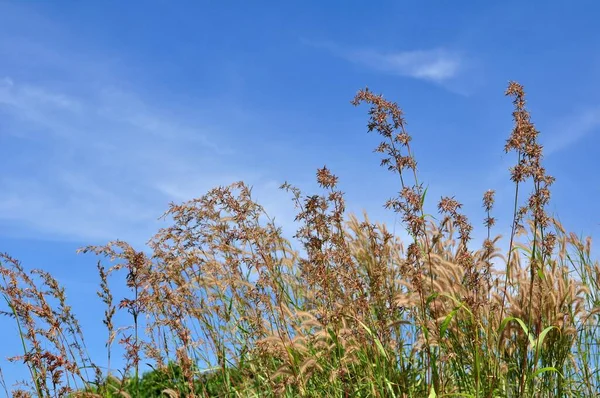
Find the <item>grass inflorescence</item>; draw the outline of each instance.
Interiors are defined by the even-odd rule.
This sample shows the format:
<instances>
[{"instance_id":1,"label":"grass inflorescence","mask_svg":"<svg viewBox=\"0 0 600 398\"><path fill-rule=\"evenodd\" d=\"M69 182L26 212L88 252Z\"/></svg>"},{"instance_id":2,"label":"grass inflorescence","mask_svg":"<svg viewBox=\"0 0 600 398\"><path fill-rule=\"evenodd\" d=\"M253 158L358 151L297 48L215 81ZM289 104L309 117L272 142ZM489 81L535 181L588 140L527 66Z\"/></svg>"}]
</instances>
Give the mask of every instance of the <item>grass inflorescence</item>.
<instances>
[{"instance_id":1,"label":"grass inflorescence","mask_svg":"<svg viewBox=\"0 0 600 398\"><path fill-rule=\"evenodd\" d=\"M80 325L67 303L65 291L49 273L41 270L28 271L8 254L0 255L1 292L5 304L3 313L16 324L21 344L11 360L26 365L30 379L12 387L1 382L7 396L20 397L86 396L91 397L351 397L595 397L600 389L600 264L591 258L591 239L578 239L547 213L553 179L543 167L543 149L526 107L524 89L512 81L505 93L513 99L514 127L503 149L517 158L509 174L515 185L511 228L507 253L499 249L500 236L495 236L494 190L484 192L482 202L486 238L478 244L472 241L473 226L454 197L442 197L437 206L440 217L435 218L424 211L428 193L418 175L417 163L400 106L366 89L358 92L352 104L368 106L368 131L380 135L381 165L398 176L398 195L386 202L386 207L400 216L411 238L404 242L379 223L347 213L338 178L325 166L315 175L322 192L308 196L289 183L282 185L296 205L299 228L291 241L252 197L250 188L242 182L214 189L199 198L170 206L164 217L171 222L150 240L149 251L138 251L122 240L82 249L98 256L99 298L105 305L106 357L102 368L89 357ZM128 295L116 297L112 285L120 274ZM120 345L124 358L115 361L113 350ZM152 370L144 372L144 363L150 363ZM524 198L521 190L532 189Z\"/></svg>"}]
</instances>

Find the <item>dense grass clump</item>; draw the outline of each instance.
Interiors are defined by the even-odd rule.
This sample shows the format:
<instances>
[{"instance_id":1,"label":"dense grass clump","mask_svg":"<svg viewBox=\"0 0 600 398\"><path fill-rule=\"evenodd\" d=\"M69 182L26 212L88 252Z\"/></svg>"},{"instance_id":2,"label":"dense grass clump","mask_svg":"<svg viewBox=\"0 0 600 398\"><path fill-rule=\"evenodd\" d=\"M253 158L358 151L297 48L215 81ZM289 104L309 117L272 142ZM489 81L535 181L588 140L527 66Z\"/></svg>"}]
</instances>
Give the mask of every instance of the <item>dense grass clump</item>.
<instances>
[{"instance_id":1,"label":"dense grass clump","mask_svg":"<svg viewBox=\"0 0 600 398\"><path fill-rule=\"evenodd\" d=\"M504 150L516 154L510 177L515 184L513 221L506 254L501 252L493 232L494 191L482 195L487 238L478 245L471 241L472 226L453 197L441 198L438 219L425 213L426 191L420 181L402 110L395 104L367 90L360 90L352 104L369 106L368 130L379 134L383 140L376 149L382 156L381 165L399 176L399 194L385 205L401 217L411 238L405 243L383 226L347 213L337 177L326 168L316 171L321 194L307 196L287 183L282 186L295 200L300 227L291 243L251 196L251 191L243 182L216 188L198 199L171 205L165 216L171 223L150 240L150 255L120 241L83 249L107 259L109 267L99 261L99 297L106 304L107 368L99 368L88 355L81 330L57 281L44 271L28 271L7 254L0 256L1 287L7 314L17 323L22 343L21 354L13 359L27 365L31 378L11 394L16 397L92 396L251 397L594 397L600 392L599 351L600 265L591 259L591 239L580 240L546 213L553 179L545 171L537 132L525 107L525 95L520 84L510 83L506 94L514 99L514 126ZM110 275L122 273L130 296L114 298ZM112 354L116 343L124 348L125 367L114 370ZM115 325L120 310L132 321L126 325ZM139 363L149 362L154 370L143 373ZM524 200L520 190L532 189Z\"/></svg>"}]
</instances>

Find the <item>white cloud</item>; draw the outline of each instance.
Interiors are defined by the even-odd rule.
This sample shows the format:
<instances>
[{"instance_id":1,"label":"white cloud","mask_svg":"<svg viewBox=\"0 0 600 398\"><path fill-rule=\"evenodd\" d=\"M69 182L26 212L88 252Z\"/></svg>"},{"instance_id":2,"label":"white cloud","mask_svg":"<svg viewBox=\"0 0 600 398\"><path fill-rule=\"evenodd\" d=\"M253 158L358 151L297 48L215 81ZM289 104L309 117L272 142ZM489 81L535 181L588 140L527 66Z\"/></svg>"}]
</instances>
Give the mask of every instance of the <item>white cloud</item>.
<instances>
[{"instance_id":1,"label":"white cloud","mask_svg":"<svg viewBox=\"0 0 600 398\"><path fill-rule=\"evenodd\" d=\"M112 89L94 90L84 86L82 92L67 92L10 78L0 79L0 111L3 115L0 135L4 138L0 166L9 171L0 176L0 223L10 228L3 228L3 234L21 234L82 241L120 238L142 243L154 233L159 225L157 219L165 211L169 201L179 201L202 195L215 185L225 185L241 179L261 184L260 173L249 173L226 159L236 152L227 143L227 135L205 126L190 114L176 120L165 114L165 107L142 100L134 93Z\"/></svg>"},{"instance_id":2,"label":"white cloud","mask_svg":"<svg viewBox=\"0 0 600 398\"><path fill-rule=\"evenodd\" d=\"M443 82L457 76L463 65L460 57L456 54L448 51L442 50L391 52L386 53L369 50L361 51L349 51L342 54L343 57L351 61L368 67L372 69L396 75L409 77L437 82Z\"/></svg>"},{"instance_id":3,"label":"white cloud","mask_svg":"<svg viewBox=\"0 0 600 398\"><path fill-rule=\"evenodd\" d=\"M241 152L259 153L260 148L237 148L231 134L238 130L229 127L229 120L235 119L237 128L254 115L216 98L202 98L183 109L153 96L146 86L142 97L131 82L122 78L118 64L110 55L96 53L91 49L82 54L70 50L69 39L60 28L44 20L53 27L51 37L42 37L15 24L14 31L3 32L6 25L0 25L0 54L5 61L0 68L0 166L4 171L0 176L0 235L7 236L98 243L117 238L141 245L164 223L156 219L164 213L170 201L178 202L200 196L215 186L242 180L254 186L262 198L269 200L280 194L275 184L257 168L251 170L236 161ZM266 209L280 220L289 214L266 203Z\"/></svg>"},{"instance_id":4,"label":"white cloud","mask_svg":"<svg viewBox=\"0 0 600 398\"><path fill-rule=\"evenodd\" d=\"M437 83L443 83L457 77L466 67L464 57L457 52L443 49L400 51L378 51L371 49L354 49L346 48L330 43L305 41L305 43L318 48L322 48L341 58L379 72L425 80Z\"/></svg>"},{"instance_id":5,"label":"white cloud","mask_svg":"<svg viewBox=\"0 0 600 398\"><path fill-rule=\"evenodd\" d=\"M548 156L561 151L590 135L596 133L600 130L600 107L596 107L590 109L584 110L573 116L564 118L556 124L557 127L552 128L553 132L547 135L542 131L541 140L544 145L544 154Z\"/></svg>"},{"instance_id":6,"label":"white cloud","mask_svg":"<svg viewBox=\"0 0 600 398\"><path fill-rule=\"evenodd\" d=\"M11 78L6 77L0 81L0 103L20 108L22 110L26 110L36 106L51 106L59 109L63 109L74 112L79 111L81 106L77 101L62 94L51 93L37 87L29 86L17 86Z\"/></svg>"}]
</instances>

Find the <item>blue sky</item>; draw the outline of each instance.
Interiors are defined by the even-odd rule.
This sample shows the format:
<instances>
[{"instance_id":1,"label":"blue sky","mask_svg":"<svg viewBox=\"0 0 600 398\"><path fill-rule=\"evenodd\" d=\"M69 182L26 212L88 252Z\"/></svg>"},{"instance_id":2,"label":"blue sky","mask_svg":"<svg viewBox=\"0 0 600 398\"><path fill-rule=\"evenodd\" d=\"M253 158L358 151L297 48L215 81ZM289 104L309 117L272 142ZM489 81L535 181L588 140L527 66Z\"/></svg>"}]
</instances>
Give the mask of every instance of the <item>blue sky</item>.
<instances>
[{"instance_id":1,"label":"blue sky","mask_svg":"<svg viewBox=\"0 0 600 398\"><path fill-rule=\"evenodd\" d=\"M394 215L382 210L382 204L398 190L395 179L378 166L379 160L372 150L379 140L366 134L366 108L353 108L348 102L364 85L398 102L405 111L423 181L429 186L430 205L442 195L455 195L477 226L482 225L481 196L489 188L498 190L498 234L507 232L512 191L507 169L515 159L502 151L511 128L511 102L502 95L510 79L525 85L534 122L542 133L548 172L556 178L550 211L558 214L569 231L596 236L600 230L600 186L598 149L600 139L600 30L596 21L600 8L597 2L469 2L461 3L439 2L430 7L423 2L235 2L36 2L0 2L0 249L22 260L26 267L44 267L64 282L92 337L101 327L101 309L95 302L95 258L75 255L76 247L121 238L140 247L163 223L157 220L169 203L199 196L214 186L244 180L254 187L255 196L288 231L292 231L294 212L289 196L277 189L286 180L312 193L315 170L325 164L338 175L352 211L366 210L375 218L394 224Z\"/></svg>"}]
</instances>

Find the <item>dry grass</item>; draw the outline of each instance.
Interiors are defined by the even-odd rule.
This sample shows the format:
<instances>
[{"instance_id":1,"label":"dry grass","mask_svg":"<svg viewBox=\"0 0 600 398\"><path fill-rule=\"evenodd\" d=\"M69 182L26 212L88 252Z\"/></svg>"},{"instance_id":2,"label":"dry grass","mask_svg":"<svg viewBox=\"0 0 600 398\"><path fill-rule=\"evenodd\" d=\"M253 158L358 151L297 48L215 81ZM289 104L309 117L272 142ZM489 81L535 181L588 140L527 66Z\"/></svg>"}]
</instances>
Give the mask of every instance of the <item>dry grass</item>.
<instances>
[{"instance_id":1,"label":"dry grass","mask_svg":"<svg viewBox=\"0 0 600 398\"><path fill-rule=\"evenodd\" d=\"M375 150L382 154L381 165L399 176L400 194L385 204L401 216L412 239L403 243L382 225L347 214L337 178L326 167L316 172L322 194L307 196L287 183L282 186L296 203L299 227L292 245L252 197L250 189L242 183L216 188L200 198L171 206L164 217L171 222L150 241L151 256L120 241L81 250L101 256L111 265L99 264L99 296L106 306L104 323L107 329L107 369L100 369L87 355L82 332L65 299L65 292L50 275L42 271L26 272L18 261L5 254L0 257L1 292L7 304L5 312L18 326L22 343L22 355L12 358L27 365L32 379L10 393L13 397L98 396L184 396L231 396L520 397L595 396L600 389L598 342L600 265L590 258L591 242L569 233L546 213L553 178L546 174L538 134L526 110L523 87L511 82L506 93L514 99L514 126L504 150L515 153L517 161L510 174L515 185L513 222L507 254L497 248L500 237L493 237L493 190L483 194L486 236L479 250L470 250L472 225L461 211L461 203L448 196L439 201L440 222L425 213L426 191L418 178L417 165L401 109L395 103L362 89L352 103L369 105L368 130L379 134L383 140ZM140 361L148 361L171 381L149 387L140 375ZM121 298L114 297L108 280L120 273L131 295ZM125 348L125 369L112 369L111 353L116 343ZM115 325L116 312L128 313L130 324ZM533 187L529 197L522 201L520 191L525 186Z\"/></svg>"}]
</instances>

